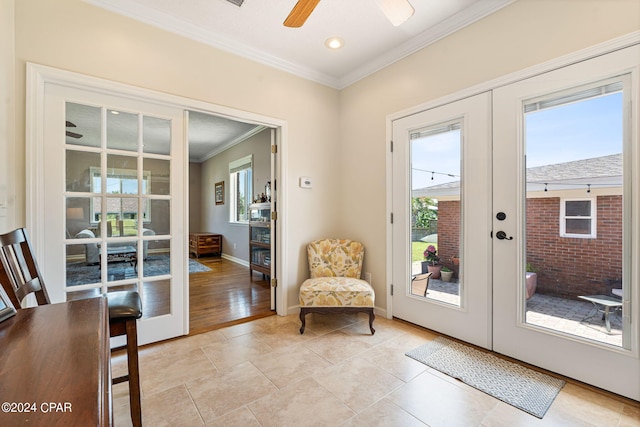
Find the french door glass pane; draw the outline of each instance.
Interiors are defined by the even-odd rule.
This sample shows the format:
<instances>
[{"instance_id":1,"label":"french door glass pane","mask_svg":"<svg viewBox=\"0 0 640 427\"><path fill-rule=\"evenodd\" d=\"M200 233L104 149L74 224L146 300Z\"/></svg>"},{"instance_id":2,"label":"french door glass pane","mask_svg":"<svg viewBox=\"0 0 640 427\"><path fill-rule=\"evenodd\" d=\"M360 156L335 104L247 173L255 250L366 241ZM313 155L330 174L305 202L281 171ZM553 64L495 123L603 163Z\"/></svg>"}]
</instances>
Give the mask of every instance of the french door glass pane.
<instances>
[{"instance_id":1,"label":"french door glass pane","mask_svg":"<svg viewBox=\"0 0 640 427\"><path fill-rule=\"evenodd\" d=\"M170 195L170 161L168 160L149 158L144 158L143 168L145 172L145 178L143 182L143 190L142 194L163 195Z\"/></svg>"},{"instance_id":2,"label":"french door glass pane","mask_svg":"<svg viewBox=\"0 0 640 427\"><path fill-rule=\"evenodd\" d=\"M66 144L89 147L101 147L101 108L68 102L66 104L66 135L65 140Z\"/></svg>"},{"instance_id":3,"label":"french door glass pane","mask_svg":"<svg viewBox=\"0 0 640 427\"><path fill-rule=\"evenodd\" d=\"M461 121L437 124L411 133L411 210L411 270L412 282L410 288L410 295L436 300L447 304L460 305L460 281L461 277L460 260L461 212L460 196L461 192ZM429 278L423 275L431 272Z\"/></svg>"},{"instance_id":4,"label":"french door glass pane","mask_svg":"<svg viewBox=\"0 0 640 427\"><path fill-rule=\"evenodd\" d=\"M526 151L526 255L525 289L523 293L526 324L616 346L623 346L622 300L612 292L623 287L623 101L622 84L607 82L526 102L524 116Z\"/></svg>"},{"instance_id":5,"label":"french door glass pane","mask_svg":"<svg viewBox=\"0 0 640 427\"><path fill-rule=\"evenodd\" d=\"M171 134L170 129L171 121L153 117L143 116L143 152L155 154L170 155L170 150Z\"/></svg>"},{"instance_id":6,"label":"french door glass pane","mask_svg":"<svg viewBox=\"0 0 640 427\"><path fill-rule=\"evenodd\" d=\"M130 113L122 112L115 110L107 110L107 148L130 151L137 151L139 130L138 121L138 115Z\"/></svg>"},{"instance_id":7,"label":"french door glass pane","mask_svg":"<svg viewBox=\"0 0 640 427\"><path fill-rule=\"evenodd\" d=\"M65 174L66 202L66 291L68 300L89 297L120 290L137 290L142 295L143 317L147 318L170 314L170 289L173 278L171 266L170 206L170 171L171 121L137 114L66 102L67 138Z\"/></svg>"}]
</instances>

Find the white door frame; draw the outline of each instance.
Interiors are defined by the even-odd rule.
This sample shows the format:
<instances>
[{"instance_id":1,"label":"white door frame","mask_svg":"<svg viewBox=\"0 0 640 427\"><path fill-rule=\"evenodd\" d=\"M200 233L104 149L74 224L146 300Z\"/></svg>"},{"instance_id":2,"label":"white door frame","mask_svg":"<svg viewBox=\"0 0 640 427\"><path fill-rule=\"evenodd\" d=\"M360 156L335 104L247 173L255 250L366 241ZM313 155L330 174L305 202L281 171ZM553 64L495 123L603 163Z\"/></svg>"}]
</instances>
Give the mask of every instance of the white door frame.
<instances>
[{"instance_id":1,"label":"white door frame","mask_svg":"<svg viewBox=\"0 0 640 427\"><path fill-rule=\"evenodd\" d=\"M36 213L34 208L43 197L37 184L42 177L38 177L43 169L43 159L37 155L37 147L42 145L44 124L44 103L45 85L52 84L140 100L187 110L196 110L231 119L279 129L278 135L278 159L275 179L280 185L286 181L288 123L284 120L174 95L159 92L33 63L27 63L26 98L26 147L25 151L26 165L26 226L30 231L37 257L43 259L45 250L43 233L37 232L45 226L46 218ZM278 315L287 315L287 275L286 254L287 216L287 207L286 192L279 191L278 198L277 256L278 286L276 290L276 311ZM188 334L188 272L185 268L185 275L183 279L185 327L185 334ZM184 174L185 182L184 194L188 196L188 156L185 156ZM188 229L188 200L185 206L184 229ZM186 232L183 244L184 253L188 253L188 235Z\"/></svg>"}]
</instances>

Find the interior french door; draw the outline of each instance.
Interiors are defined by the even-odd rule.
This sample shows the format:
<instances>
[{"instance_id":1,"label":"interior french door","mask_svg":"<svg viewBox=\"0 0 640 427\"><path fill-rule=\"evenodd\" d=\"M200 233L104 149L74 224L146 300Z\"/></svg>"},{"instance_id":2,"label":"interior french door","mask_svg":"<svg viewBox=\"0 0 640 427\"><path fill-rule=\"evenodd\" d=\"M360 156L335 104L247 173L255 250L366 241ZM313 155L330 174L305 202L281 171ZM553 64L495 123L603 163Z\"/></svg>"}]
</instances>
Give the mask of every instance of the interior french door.
<instances>
[{"instance_id":1,"label":"interior french door","mask_svg":"<svg viewBox=\"0 0 640 427\"><path fill-rule=\"evenodd\" d=\"M35 151L43 170L38 172L34 184L37 193L34 220L39 248L47 248L39 253L50 295L54 302L90 297L122 290L137 290L142 298L143 316L139 323L139 343L144 344L185 334L188 327L185 312L184 292L186 255L183 221L185 201L183 164L185 147L182 110L153 103L51 84L47 86L44 93L43 130L42 144Z\"/></svg>"},{"instance_id":2,"label":"interior french door","mask_svg":"<svg viewBox=\"0 0 640 427\"><path fill-rule=\"evenodd\" d=\"M638 251L640 247L640 230L638 111L631 99L640 99L639 86L640 47L634 46L393 121L393 169L392 310L394 316L636 400L640 398L640 364L638 342ZM432 272L426 294L420 278L425 257L455 271L452 283ZM529 281L536 276L538 288Z\"/></svg>"}]
</instances>

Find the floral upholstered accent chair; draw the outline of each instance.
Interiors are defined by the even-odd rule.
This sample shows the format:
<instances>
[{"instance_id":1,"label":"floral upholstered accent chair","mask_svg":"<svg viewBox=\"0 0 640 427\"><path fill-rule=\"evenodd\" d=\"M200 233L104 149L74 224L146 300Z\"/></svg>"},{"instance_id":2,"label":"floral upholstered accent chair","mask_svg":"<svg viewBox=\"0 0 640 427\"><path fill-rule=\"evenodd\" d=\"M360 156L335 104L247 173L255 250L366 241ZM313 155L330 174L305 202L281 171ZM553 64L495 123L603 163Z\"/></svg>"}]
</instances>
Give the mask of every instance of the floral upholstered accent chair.
<instances>
[{"instance_id":1,"label":"floral upholstered accent chair","mask_svg":"<svg viewBox=\"0 0 640 427\"><path fill-rule=\"evenodd\" d=\"M361 243L346 239L324 239L312 242L308 245L307 250L310 273L310 278L304 281L301 286L299 294L301 327L299 332L304 334L305 326L305 317L307 313L352 313L363 312L369 314L369 326L372 334L374 334L373 322L375 317L374 313L375 293L370 284L360 278L365 249Z\"/></svg>"}]
</instances>

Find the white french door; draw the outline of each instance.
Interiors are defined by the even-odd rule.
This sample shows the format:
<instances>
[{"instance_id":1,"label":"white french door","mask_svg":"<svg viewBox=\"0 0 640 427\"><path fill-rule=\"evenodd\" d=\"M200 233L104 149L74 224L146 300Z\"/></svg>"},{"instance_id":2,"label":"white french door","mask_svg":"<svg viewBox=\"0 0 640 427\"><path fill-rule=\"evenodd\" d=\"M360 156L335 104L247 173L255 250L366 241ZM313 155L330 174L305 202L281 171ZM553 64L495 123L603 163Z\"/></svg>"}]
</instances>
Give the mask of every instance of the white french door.
<instances>
[{"instance_id":1,"label":"white french door","mask_svg":"<svg viewBox=\"0 0 640 427\"><path fill-rule=\"evenodd\" d=\"M640 362L638 356L638 263L639 189L638 110L632 107L631 98L639 99L638 87L640 47L636 46L557 70L494 90L493 210L505 212L506 218L501 221L493 217L493 232L503 231L506 238L493 240L493 350L637 400L640 396ZM558 307L544 319L535 312L535 307L546 303L535 295L527 299L525 271L528 263L537 273L537 290L555 296L552 303ZM612 304L610 326L603 322L604 306L582 298L602 300ZM569 313L579 303L592 312ZM612 294L613 287L625 292L621 299Z\"/></svg>"},{"instance_id":2,"label":"white french door","mask_svg":"<svg viewBox=\"0 0 640 427\"><path fill-rule=\"evenodd\" d=\"M640 160L637 101L640 97L640 47L634 46L393 121L392 225L392 312L394 316L636 400L640 399L640 364L638 343L640 219ZM454 271L452 281L445 281L441 271L432 273L425 293L420 279L424 257Z\"/></svg>"},{"instance_id":3,"label":"white french door","mask_svg":"<svg viewBox=\"0 0 640 427\"><path fill-rule=\"evenodd\" d=\"M485 93L394 121L393 126L393 276L393 315L486 348L491 348L491 312L490 263L491 241L488 236L490 232L490 162L491 138L490 119L491 93ZM447 266L455 272L452 281L447 283L432 275L426 291L414 281L422 271L423 252L432 245L439 265ZM438 231L413 240L410 237L419 217L429 217L432 211L438 211ZM448 227L441 226L444 216L450 219ZM434 218L424 220L432 227Z\"/></svg>"},{"instance_id":4,"label":"white french door","mask_svg":"<svg viewBox=\"0 0 640 427\"><path fill-rule=\"evenodd\" d=\"M185 312L186 254L183 219L185 213L184 168L185 151L183 113L180 109L120 96L48 83L44 91L42 127L42 136L34 151L35 162L42 170L33 169L33 184L35 193L33 211L34 234L38 236L37 246L49 293L54 302L90 297L121 290L136 290L141 296L144 314L138 325L139 343L144 344L185 334L188 327Z\"/></svg>"}]
</instances>

